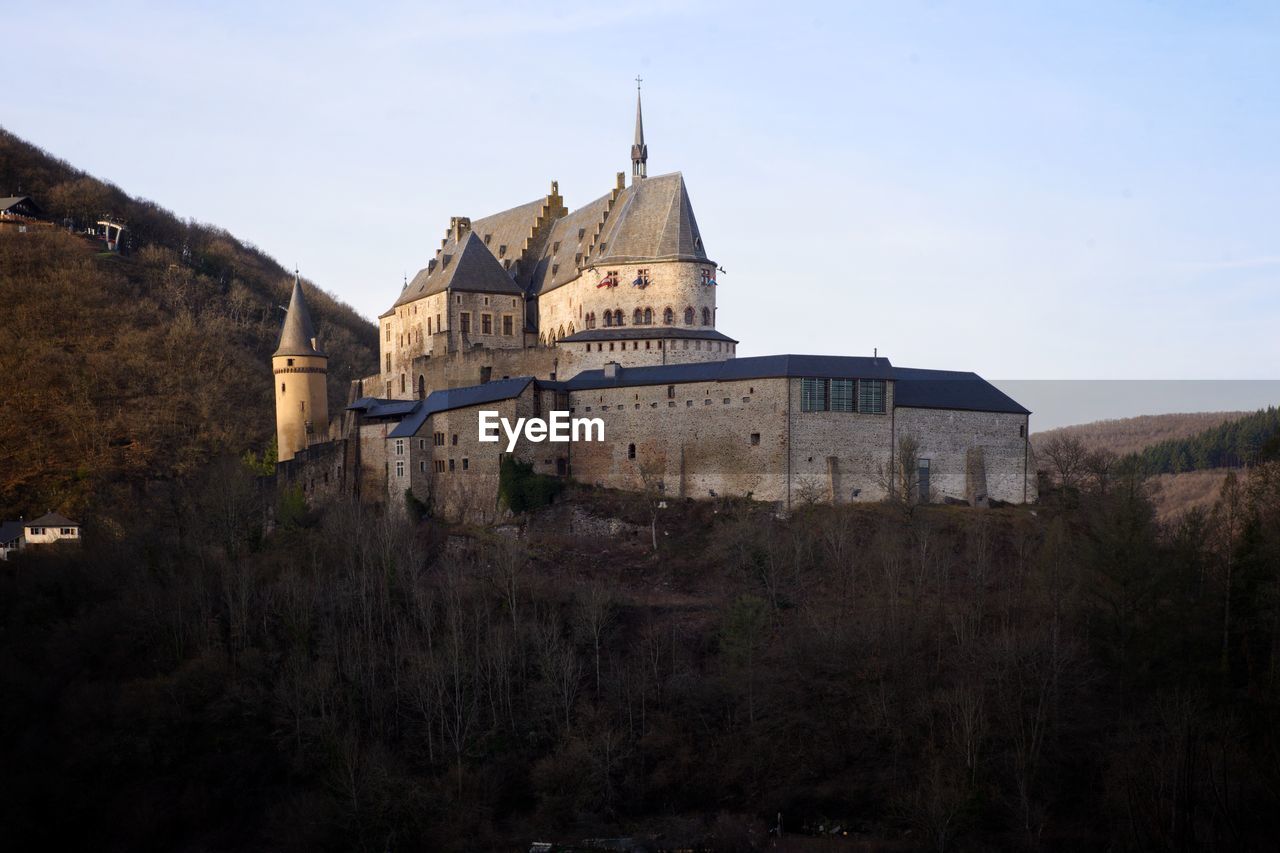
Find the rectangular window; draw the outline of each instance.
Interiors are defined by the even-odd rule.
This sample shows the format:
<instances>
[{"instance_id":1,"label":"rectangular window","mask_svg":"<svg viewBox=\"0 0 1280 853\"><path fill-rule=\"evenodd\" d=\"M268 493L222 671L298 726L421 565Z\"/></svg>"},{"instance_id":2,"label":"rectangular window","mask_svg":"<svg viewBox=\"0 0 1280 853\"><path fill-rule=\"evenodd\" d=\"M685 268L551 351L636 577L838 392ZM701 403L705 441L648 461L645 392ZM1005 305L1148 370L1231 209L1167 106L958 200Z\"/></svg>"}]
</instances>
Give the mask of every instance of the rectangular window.
<instances>
[{"instance_id":1,"label":"rectangular window","mask_svg":"<svg viewBox=\"0 0 1280 853\"><path fill-rule=\"evenodd\" d=\"M419 446L420 450L425 450L426 445L425 443L425 439L420 437L419 442Z\"/></svg>"},{"instance_id":2,"label":"rectangular window","mask_svg":"<svg viewBox=\"0 0 1280 853\"><path fill-rule=\"evenodd\" d=\"M458 442L458 434L454 433L451 437L451 442L453 446L457 446Z\"/></svg>"},{"instance_id":3,"label":"rectangular window","mask_svg":"<svg viewBox=\"0 0 1280 853\"><path fill-rule=\"evenodd\" d=\"M437 313L435 320L435 327L437 332L443 331L443 326L441 320L441 315Z\"/></svg>"},{"instance_id":4,"label":"rectangular window","mask_svg":"<svg viewBox=\"0 0 1280 853\"><path fill-rule=\"evenodd\" d=\"M388 324L385 331L386 341L390 343L391 339L392 330L390 324Z\"/></svg>"},{"instance_id":5,"label":"rectangular window","mask_svg":"<svg viewBox=\"0 0 1280 853\"><path fill-rule=\"evenodd\" d=\"M855 389L856 385L855 380L845 379L831 379L830 384L830 410L840 412L852 412L856 411Z\"/></svg>"},{"instance_id":6,"label":"rectangular window","mask_svg":"<svg viewBox=\"0 0 1280 853\"><path fill-rule=\"evenodd\" d=\"M395 439L395 454L398 456L403 455L404 447L404 439Z\"/></svg>"},{"instance_id":7,"label":"rectangular window","mask_svg":"<svg viewBox=\"0 0 1280 853\"><path fill-rule=\"evenodd\" d=\"M452 458L448 460L448 470L451 472L455 471L455 460Z\"/></svg>"},{"instance_id":8,"label":"rectangular window","mask_svg":"<svg viewBox=\"0 0 1280 853\"><path fill-rule=\"evenodd\" d=\"M391 354L388 352L385 356L385 372L391 372Z\"/></svg>"},{"instance_id":9,"label":"rectangular window","mask_svg":"<svg viewBox=\"0 0 1280 853\"><path fill-rule=\"evenodd\" d=\"M445 469L445 464L444 460L435 460L433 464L433 468L436 473L444 473Z\"/></svg>"},{"instance_id":10,"label":"rectangular window","mask_svg":"<svg viewBox=\"0 0 1280 853\"><path fill-rule=\"evenodd\" d=\"M469 469L469 458L462 458L462 468L464 471Z\"/></svg>"},{"instance_id":11,"label":"rectangular window","mask_svg":"<svg viewBox=\"0 0 1280 853\"><path fill-rule=\"evenodd\" d=\"M827 390L828 386L827 379L805 378L802 381L802 411L824 411L828 409Z\"/></svg>"},{"instance_id":12,"label":"rectangular window","mask_svg":"<svg viewBox=\"0 0 1280 853\"><path fill-rule=\"evenodd\" d=\"M880 379L870 380L858 380L858 411L863 413L880 414L885 414L886 396L885 380Z\"/></svg>"},{"instance_id":13,"label":"rectangular window","mask_svg":"<svg viewBox=\"0 0 1280 853\"><path fill-rule=\"evenodd\" d=\"M396 476L401 479L404 475L404 460L396 460Z\"/></svg>"},{"instance_id":14,"label":"rectangular window","mask_svg":"<svg viewBox=\"0 0 1280 853\"><path fill-rule=\"evenodd\" d=\"M471 330L471 316L470 312L460 312L460 329L463 334L469 334Z\"/></svg>"},{"instance_id":15,"label":"rectangular window","mask_svg":"<svg viewBox=\"0 0 1280 853\"><path fill-rule=\"evenodd\" d=\"M492 315L487 313L481 314L481 330L482 334L490 335L493 331L492 320Z\"/></svg>"},{"instance_id":16,"label":"rectangular window","mask_svg":"<svg viewBox=\"0 0 1280 853\"><path fill-rule=\"evenodd\" d=\"M752 446L758 446L760 443L760 433L752 433L750 436L750 442Z\"/></svg>"},{"instance_id":17,"label":"rectangular window","mask_svg":"<svg viewBox=\"0 0 1280 853\"><path fill-rule=\"evenodd\" d=\"M513 317L510 315L503 315L503 334L510 337L513 333Z\"/></svg>"},{"instance_id":18,"label":"rectangular window","mask_svg":"<svg viewBox=\"0 0 1280 853\"><path fill-rule=\"evenodd\" d=\"M433 435L433 442L434 446L445 446L445 434L442 432L435 432Z\"/></svg>"},{"instance_id":19,"label":"rectangular window","mask_svg":"<svg viewBox=\"0 0 1280 853\"><path fill-rule=\"evenodd\" d=\"M420 460L420 472L425 473L426 471L426 460Z\"/></svg>"}]
</instances>

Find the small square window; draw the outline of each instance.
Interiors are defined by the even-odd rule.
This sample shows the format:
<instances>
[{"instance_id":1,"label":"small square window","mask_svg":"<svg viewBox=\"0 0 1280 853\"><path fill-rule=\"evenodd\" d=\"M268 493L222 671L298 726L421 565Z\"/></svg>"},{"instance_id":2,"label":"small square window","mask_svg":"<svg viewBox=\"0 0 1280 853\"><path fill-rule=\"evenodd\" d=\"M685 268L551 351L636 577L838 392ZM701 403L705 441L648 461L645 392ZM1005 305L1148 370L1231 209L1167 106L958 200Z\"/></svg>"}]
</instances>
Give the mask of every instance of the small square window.
<instances>
[{"instance_id":1,"label":"small square window","mask_svg":"<svg viewBox=\"0 0 1280 853\"><path fill-rule=\"evenodd\" d=\"M760 443L760 433L752 433L750 436L750 442L752 446L758 446Z\"/></svg>"}]
</instances>

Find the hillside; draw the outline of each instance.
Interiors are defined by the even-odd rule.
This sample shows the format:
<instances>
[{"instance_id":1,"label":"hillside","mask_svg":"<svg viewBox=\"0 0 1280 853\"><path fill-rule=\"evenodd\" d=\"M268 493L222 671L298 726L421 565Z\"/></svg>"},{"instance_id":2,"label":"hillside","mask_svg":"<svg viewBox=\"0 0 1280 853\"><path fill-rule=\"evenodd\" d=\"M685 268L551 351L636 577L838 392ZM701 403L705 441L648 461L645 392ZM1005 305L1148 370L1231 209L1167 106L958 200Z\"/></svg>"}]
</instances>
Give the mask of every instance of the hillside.
<instances>
[{"instance_id":1,"label":"hillside","mask_svg":"<svg viewBox=\"0 0 1280 853\"><path fill-rule=\"evenodd\" d=\"M1181 413L1141 416L1129 418L1104 420L1032 433L1032 443L1038 449L1056 436L1067 436L1077 438L1091 450L1108 450L1119 456L1137 452L1163 441L1185 438L1249 414L1245 412L1213 412L1209 413Z\"/></svg>"},{"instance_id":2,"label":"hillside","mask_svg":"<svg viewBox=\"0 0 1280 853\"><path fill-rule=\"evenodd\" d=\"M0 229L0 295L6 310L6 334L0 337L0 370L7 379L0 400L0 516L9 517L56 508L75 516L90 507L122 513L141 490L188 474L217 454L261 450L273 439L271 359L292 277L268 255L215 227L182 220L151 202L138 200L0 129L0 188L18 188L35 198L51 219L78 231L105 213L128 223L129 252L122 255L102 252L90 241L61 228L19 233ZM375 370L377 329L344 304L312 287L310 305L330 360L330 398L345 401L349 381Z\"/></svg>"}]
</instances>

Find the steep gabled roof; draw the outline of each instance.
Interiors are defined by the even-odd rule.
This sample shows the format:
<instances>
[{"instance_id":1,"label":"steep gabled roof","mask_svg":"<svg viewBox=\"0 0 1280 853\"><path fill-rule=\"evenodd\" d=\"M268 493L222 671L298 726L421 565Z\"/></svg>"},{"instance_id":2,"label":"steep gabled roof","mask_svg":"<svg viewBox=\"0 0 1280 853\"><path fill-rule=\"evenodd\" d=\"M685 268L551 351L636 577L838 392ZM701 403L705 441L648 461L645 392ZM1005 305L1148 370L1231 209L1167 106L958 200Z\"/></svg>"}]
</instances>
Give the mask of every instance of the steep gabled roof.
<instances>
[{"instance_id":1,"label":"steep gabled roof","mask_svg":"<svg viewBox=\"0 0 1280 853\"><path fill-rule=\"evenodd\" d=\"M279 345L273 356L322 356L326 355L312 342L317 337L300 281L295 274L294 285L285 321L283 325Z\"/></svg>"},{"instance_id":2,"label":"steep gabled roof","mask_svg":"<svg viewBox=\"0 0 1280 853\"><path fill-rule=\"evenodd\" d=\"M578 277L578 258L586 254L591 239L608 205L612 193L607 193L559 219L552 227L541 257L532 273L529 289L532 294L548 292Z\"/></svg>"},{"instance_id":3,"label":"steep gabled roof","mask_svg":"<svg viewBox=\"0 0 1280 853\"><path fill-rule=\"evenodd\" d=\"M665 260L708 261L682 174L677 172L636 181L620 195L600 240L601 246L593 261L596 265Z\"/></svg>"},{"instance_id":4,"label":"steep gabled roof","mask_svg":"<svg viewBox=\"0 0 1280 853\"><path fill-rule=\"evenodd\" d=\"M447 290L505 294L523 296L523 291L484 244L474 230L467 230L459 241L449 240L443 248L437 262L421 270L405 288L395 303L396 307Z\"/></svg>"}]
</instances>

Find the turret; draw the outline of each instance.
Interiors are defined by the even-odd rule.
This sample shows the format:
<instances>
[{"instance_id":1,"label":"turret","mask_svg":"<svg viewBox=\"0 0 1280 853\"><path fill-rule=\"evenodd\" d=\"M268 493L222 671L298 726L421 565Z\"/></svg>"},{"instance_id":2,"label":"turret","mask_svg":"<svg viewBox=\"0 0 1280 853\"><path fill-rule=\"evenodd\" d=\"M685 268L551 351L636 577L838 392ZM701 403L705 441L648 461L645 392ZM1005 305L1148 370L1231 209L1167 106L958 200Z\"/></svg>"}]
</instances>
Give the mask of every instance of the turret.
<instances>
[{"instance_id":1,"label":"turret","mask_svg":"<svg viewBox=\"0 0 1280 853\"><path fill-rule=\"evenodd\" d=\"M327 355L319 349L311 317L299 278L295 269L295 281L279 344L272 358L276 405L278 461L287 461L311 444L328 440L327 367Z\"/></svg>"}]
</instances>

